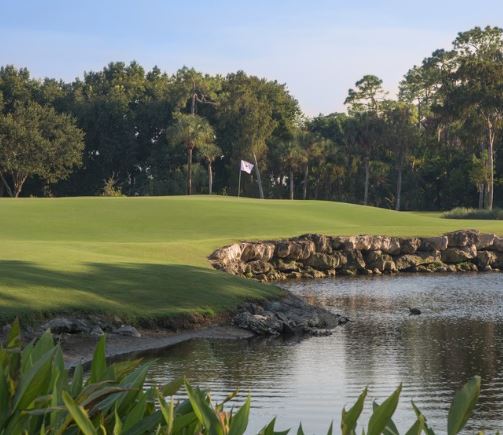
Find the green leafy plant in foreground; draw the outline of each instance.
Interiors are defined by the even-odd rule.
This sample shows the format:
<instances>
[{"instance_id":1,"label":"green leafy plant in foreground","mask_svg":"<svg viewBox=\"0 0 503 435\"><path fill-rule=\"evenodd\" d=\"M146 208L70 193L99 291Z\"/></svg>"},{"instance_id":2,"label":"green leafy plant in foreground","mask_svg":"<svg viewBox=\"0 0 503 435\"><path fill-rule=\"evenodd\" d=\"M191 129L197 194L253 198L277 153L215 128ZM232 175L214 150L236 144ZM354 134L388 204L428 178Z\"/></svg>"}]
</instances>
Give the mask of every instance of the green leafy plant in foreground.
<instances>
[{"instance_id":1,"label":"green leafy plant in foreground","mask_svg":"<svg viewBox=\"0 0 503 435\"><path fill-rule=\"evenodd\" d=\"M71 374L64 366L62 350L59 344L55 344L52 336L48 331L37 340L23 346L21 340L19 322L15 321L4 345L0 350L0 434L83 434L87 435L106 434L120 435L161 434L180 434L239 435L244 433L248 425L250 410L250 397L237 409L226 410L227 403L235 397L236 393L231 394L222 403L214 403L208 393L192 386L181 378L166 385L158 385L146 388L145 381L150 365L137 360L107 364L105 353L105 337L100 338L96 348L89 372L85 377L82 366L77 366ZM456 434L463 429L475 406L480 392L480 378L475 376L456 395L449 411L447 427L448 435ZM392 418L400 399L401 385L381 404L373 402L373 412L362 434L368 435L399 434ZM349 410L343 409L340 432L344 435L356 435L357 424L363 410L367 393L366 388ZM417 418L405 435L435 434L418 408L412 403ZM276 431L274 419L260 431L261 435L286 435L289 431ZM187 399L177 400L173 397L183 386ZM301 424L296 432L300 435L304 433ZM332 424L327 432L333 434Z\"/></svg>"}]
</instances>

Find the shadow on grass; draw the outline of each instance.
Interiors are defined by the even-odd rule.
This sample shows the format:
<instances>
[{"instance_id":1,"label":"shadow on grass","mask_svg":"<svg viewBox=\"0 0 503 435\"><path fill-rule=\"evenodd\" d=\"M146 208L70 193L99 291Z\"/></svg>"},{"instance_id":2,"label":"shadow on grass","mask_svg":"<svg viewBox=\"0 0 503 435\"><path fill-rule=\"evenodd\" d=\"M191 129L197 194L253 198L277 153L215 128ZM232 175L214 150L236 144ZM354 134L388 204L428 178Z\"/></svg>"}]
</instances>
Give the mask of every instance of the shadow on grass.
<instances>
[{"instance_id":1,"label":"shadow on grass","mask_svg":"<svg viewBox=\"0 0 503 435\"><path fill-rule=\"evenodd\" d=\"M58 271L42 267L34 263L19 261L0 261L0 317L6 320L18 315L24 317L31 313L41 315L59 312L79 311L118 314L134 319L156 319L164 317L191 314L201 314L210 315L233 308L244 299L259 298L277 294L278 290L272 286L262 285L256 282L242 279L214 270L184 265L127 263L123 264L89 263L82 272Z\"/></svg>"}]
</instances>

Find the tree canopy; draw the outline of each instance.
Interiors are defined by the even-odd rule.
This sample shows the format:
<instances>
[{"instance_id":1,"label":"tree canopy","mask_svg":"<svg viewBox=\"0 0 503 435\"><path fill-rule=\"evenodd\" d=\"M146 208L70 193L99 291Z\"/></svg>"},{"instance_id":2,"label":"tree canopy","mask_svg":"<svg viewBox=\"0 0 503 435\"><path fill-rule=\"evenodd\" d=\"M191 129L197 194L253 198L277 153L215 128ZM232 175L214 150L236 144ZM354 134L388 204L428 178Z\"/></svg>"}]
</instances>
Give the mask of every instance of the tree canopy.
<instances>
[{"instance_id":1,"label":"tree canopy","mask_svg":"<svg viewBox=\"0 0 503 435\"><path fill-rule=\"evenodd\" d=\"M348 92L345 102L348 113L333 113L309 118L303 115L297 102L285 84L241 72L212 76L185 66L171 75L155 67L148 71L137 63L114 62L69 83L48 78L41 80L33 79L28 70L7 65L0 68L0 170L3 178L0 193L4 195L94 195L102 192L104 181L112 179L125 195L165 195L191 193L236 194L240 159L258 162L265 197L339 200L400 209L446 209L458 206L503 206L500 175L503 165L498 157L503 144L503 30L497 27L476 28L458 34L450 49L438 49L409 70L400 83L397 98L390 97L379 77L369 73L360 78ZM259 196L259 187L254 174L242 178L243 195Z\"/></svg>"}]
</instances>

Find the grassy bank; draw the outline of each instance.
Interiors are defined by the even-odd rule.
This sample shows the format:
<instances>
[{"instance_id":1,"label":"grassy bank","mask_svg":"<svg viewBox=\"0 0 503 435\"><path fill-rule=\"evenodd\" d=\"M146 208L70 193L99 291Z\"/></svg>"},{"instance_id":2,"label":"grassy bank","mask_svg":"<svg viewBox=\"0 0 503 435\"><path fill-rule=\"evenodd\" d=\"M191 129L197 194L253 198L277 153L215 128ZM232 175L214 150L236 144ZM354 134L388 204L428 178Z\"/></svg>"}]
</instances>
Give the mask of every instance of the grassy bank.
<instances>
[{"instance_id":1,"label":"grassy bank","mask_svg":"<svg viewBox=\"0 0 503 435\"><path fill-rule=\"evenodd\" d=\"M191 313L215 313L232 308L244 298L270 296L279 292L275 287L238 279L210 269L206 257L213 249L237 240L287 237L309 232L333 234L350 234L365 233L399 235L433 235L454 229L470 227L503 234L503 221L474 221L441 219L439 214L403 213L348 204L313 201L264 201L245 199L197 196L193 197L133 198L0 199L0 319L6 320L18 315L31 318L43 314L74 310L119 314L131 318L155 318Z\"/></svg>"}]
</instances>

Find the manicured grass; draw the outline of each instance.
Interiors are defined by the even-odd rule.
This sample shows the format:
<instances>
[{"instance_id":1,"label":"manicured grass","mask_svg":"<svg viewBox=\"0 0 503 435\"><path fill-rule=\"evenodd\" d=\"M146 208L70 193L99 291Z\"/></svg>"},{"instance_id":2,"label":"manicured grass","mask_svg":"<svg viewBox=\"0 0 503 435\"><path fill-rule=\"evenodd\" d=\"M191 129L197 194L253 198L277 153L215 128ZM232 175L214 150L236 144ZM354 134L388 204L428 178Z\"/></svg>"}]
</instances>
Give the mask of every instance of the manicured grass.
<instances>
[{"instance_id":1,"label":"manicured grass","mask_svg":"<svg viewBox=\"0 0 503 435\"><path fill-rule=\"evenodd\" d=\"M213 313L232 308L244 298L261 297L277 294L279 290L275 287L236 278L210 269L206 256L216 248L234 241L286 237L312 232L347 235L364 233L398 235L432 235L459 228L477 228L503 234L503 221L471 221L442 219L439 214L406 213L348 204L316 201L297 201L261 200L195 196L191 197L11 199L0 199L0 319L7 320L17 315L33 319L44 314L77 310L118 314L133 320L140 318L156 318L187 313Z\"/></svg>"}]
</instances>

